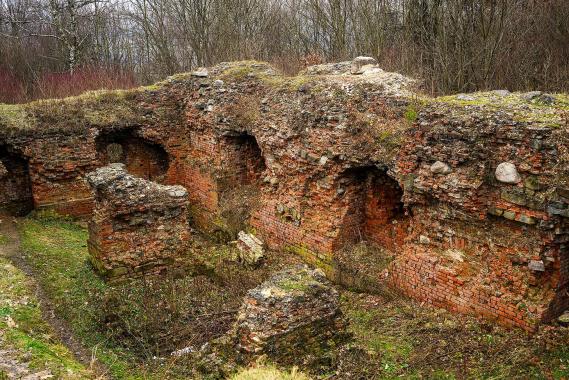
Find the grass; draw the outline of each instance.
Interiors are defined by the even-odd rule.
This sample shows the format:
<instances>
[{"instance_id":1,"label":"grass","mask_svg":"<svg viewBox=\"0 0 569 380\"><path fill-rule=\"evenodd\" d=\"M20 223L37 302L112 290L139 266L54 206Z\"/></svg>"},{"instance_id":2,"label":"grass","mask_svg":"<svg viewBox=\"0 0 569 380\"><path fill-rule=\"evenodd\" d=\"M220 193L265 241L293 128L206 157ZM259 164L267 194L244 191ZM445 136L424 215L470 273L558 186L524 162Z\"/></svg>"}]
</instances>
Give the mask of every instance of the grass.
<instances>
[{"instance_id":1,"label":"grass","mask_svg":"<svg viewBox=\"0 0 569 380\"><path fill-rule=\"evenodd\" d=\"M210 278L202 275L188 276L178 279L165 278L155 281L150 278L130 282L126 284L109 286L98 277L89 262L86 244L88 232L73 222L48 213L42 213L24 220L19 224L22 247L42 287L54 305L56 314L68 322L75 337L94 352L97 358L109 371L110 377L116 379L148 379L183 378L189 368L168 358L169 352L186 346L188 341L198 347L206 341L220 335L228 328L247 289L254 287L270 274L275 266L285 265L280 256L266 268L258 270L246 269L231 261L227 246L210 246L205 242L200 243L207 257L214 256L219 260ZM165 342L169 346L161 353L151 354L152 345L157 346ZM162 360L154 360L152 355L163 356ZM216 317L204 319L203 315L216 315ZM219 252L216 257L211 251Z\"/></svg>"},{"instance_id":2,"label":"grass","mask_svg":"<svg viewBox=\"0 0 569 380\"><path fill-rule=\"evenodd\" d=\"M4 235L0 233L0 245L6 245L4 244L8 243L8 238Z\"/></svg>"},{"instance_id":3,"label":"grass","mask_svg":"<svg viewBox=\"0 0 569 380\"><path fill-rule=\"evenodd\" d=\"M348 357L345 361L354 360L353 366L371 379L412 378L445 379L567 379L569 375L569 329L545 327L535 337L518 330L507 330L486 322L480 322L473 318L451 314L443 310L420 307L410 300L402 299L387 301L381 297L344 292L342 296L342 309L350 321L350 330L354 337L355 345L367 355L366 359Z\"/></svg>"},{"instance_id":4,"label":"grass","mask_svg":"<svg viewBox=\"0 0 569 380\"><path fill-rule=\"evenodd\" d=\"M242 370L231 378L231 380L310 380L310 378L297 370L298 369L294 368L290 371L282 371L275 367L270 365L262 365L257 367L245 369Z\"/></svg>"},{"instance_id":5,"label":"grass","mask_svg":"<svg viewBox=\"0 0 569 380\"><path fill-rule=\"evenodd\" d=\"M106 285L93 271L88 261L86 248L87 230L68 221L51 218L39 219L28 218L20 226L22 247L37 276L38 281L53 303L57 314L67 321L76 337L95 352L99 361L107 367L112 377L119 379L136 379L144 377L131 365L133 355L111 344L100 331L97 306L90 301L96 299L106 290Z\"/></svg>"},{"instance_id":6,"label":"grass","mask_svg":"<svg viewBox=\"0 0 569 380\"><path fill-rule=\"evenodd\" d=\"M371 357L377 359L384 376L388 377L402 372L404 369L409 367L409 358L413 348L411 340L404 337L394 337L377 330L377 323L382 320L382 316L378 310L351 309L348 314L351 322L350 328L355 337L358 344L362 345Z\"/></svg>"},{"instance_id":7,"label":"grass","mask_svg":"<svg viewBox=\"0 0 569 380\"><path fill-rule=\"evenodd\" d=\"M42 317L38 301L31 285L23 272L11 264L7 259L0 257L0 336L4 338L0 343L13 352L16 357L21 357L32 371L38 371L49 370L55 378L64 379L84 379L93 378L92 374L82 365L76 361L71 353L55 336L50 326Z\"/></svg>"}]
</instances>

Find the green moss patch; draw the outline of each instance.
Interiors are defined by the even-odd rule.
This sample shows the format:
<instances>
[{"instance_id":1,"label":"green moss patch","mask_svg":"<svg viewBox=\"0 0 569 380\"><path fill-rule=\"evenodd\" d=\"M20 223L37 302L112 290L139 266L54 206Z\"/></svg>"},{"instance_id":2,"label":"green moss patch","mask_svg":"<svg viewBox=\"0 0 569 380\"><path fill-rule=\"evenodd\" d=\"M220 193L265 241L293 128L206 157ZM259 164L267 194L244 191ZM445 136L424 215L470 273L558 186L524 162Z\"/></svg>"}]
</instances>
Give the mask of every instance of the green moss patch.
<instances>
[{"instance_id":1,"label":"green moss patch","mask_svg":"<svg viewBox=\"0 0 569 380\"><path fill-rule=\"evenodd\" d=\"M261 75L266 75L269 73L276 73L276 70L267 63L253 60L248 60L244 61L240 61L223 63L215 68L220 68L219 78L225 80L231 81L231 80L235 81L244 79L248 77L258 77Z\"/></svg>"},{"instance_id":2,"label":"green moss patch","mask_svg":"<svg viewBox=\"0 0 569 380\"><path fill-rule=\"evenodd\" d=\"M27 129L33 126L33 120L29 117L27 112L24 106L20 105L0 104L0 129Z\"/></svg>"},{"instance_id":3,"label":"green moss patch","mask_svg":"<svg viewBox=\"0 0 569 380\"><path fill-rule=\"evenodd\" d=\"M115 125L132 125L142 121L135 108L137 104L135 103L136 90L116 90L110 91L103 90L88 92L79 96L62 99L42 100L30 103L25 106L29 114L33 116L37 124L42 130L49 129L64 129L83 128L88 125L98 126Z\"/></svg>"},{"instance_id":4,"label":"green moss patch","mask_svg":"<svg viewBox=\"0 0 569 380\"><path fill-rule=\"evenodd\" d=\"M553 101L543 101L541 97L537 96L532 98L523 93L501 93L498 91L491 91L487 92L479 92L467 94L461 94L434 98L429 102L433 105L440 104L449 105L460 108L468 112L474 110L492 112L501 111L509 115L514 122L537 124L550 127L559 127L566 124L569 110L569 95L565 94L551 94Z\"/></svg>"}]
</instances>

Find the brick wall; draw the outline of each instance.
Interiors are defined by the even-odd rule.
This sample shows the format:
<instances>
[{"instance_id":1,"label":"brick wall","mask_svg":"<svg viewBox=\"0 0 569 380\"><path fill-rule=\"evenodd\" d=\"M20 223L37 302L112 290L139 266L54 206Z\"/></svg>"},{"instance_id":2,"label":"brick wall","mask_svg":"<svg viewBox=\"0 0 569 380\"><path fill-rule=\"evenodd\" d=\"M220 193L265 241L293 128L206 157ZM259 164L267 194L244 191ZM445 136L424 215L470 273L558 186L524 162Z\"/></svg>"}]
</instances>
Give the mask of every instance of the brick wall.
<instances>
[{"instance_id":1,"label":"brick wall","mask_svg":"<svg viewBox=\"0 0 569 380\"><path fill-rule=\"evenodd\" d=\"M126 129L118 131L105 133L98 136L96 141L97 147L97 159L100 165L104 165L116 162L124 163L129 173L139 177L162 183L169 166L169 157L163 147L146 139L136 136L134 129Z\"/></svg>"},{"instance_id":2,"label":"brick wall","mask_svg":"<svg viewBox=\"0 0 569 380\"><path fill-rule=\"evenodd\" d=\"M112 164L88 174L88 180L93 189L95 205L89 227L88 247L93 264L102 275L113 280L138 276L146 273L159 271L187 263L187 251L189 236L189 229L187 217L188 193L182 186L164 186L136 177L128 173L124 164Z\"/></svg>"}]
</instances>

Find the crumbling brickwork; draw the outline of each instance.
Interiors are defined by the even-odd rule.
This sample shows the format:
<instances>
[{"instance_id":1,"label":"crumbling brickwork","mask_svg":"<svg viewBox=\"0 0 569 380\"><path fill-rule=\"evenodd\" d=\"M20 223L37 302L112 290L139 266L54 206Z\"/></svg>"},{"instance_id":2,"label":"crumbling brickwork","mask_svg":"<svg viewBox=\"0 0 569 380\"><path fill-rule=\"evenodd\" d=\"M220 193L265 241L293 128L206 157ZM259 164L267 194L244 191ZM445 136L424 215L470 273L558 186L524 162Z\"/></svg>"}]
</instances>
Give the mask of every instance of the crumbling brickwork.
<instances>
[{"instance_id":1,"label":"crumbling brickwork","mask_svg":"<svg viewBox=\"0 0 569 380\"><path fill-rule=\"evenodd\" d=\"M187 209L188 203L187 192L182 186L165 186L133 176L127 172L124 164L116 163L96 170L86 176L94 192L95 206L89 228L88 248L94 265L101 274L110 279L128 278L182 264L186 256L189 239L189 226L187 220Z\"/></svg>"},{"instance_id":2,"label":"crumbling brickwork","mask_svg":"<svg viewBox=\"0 0 569 380\"><path fill-rule=\"evenodd\" d=\"M311 270L306 267L298 267L279 272L258 287L249 291L238 314L237 320L230 334L242 363L248 363L265 354L271 361L284 365L315 365L304 361L318 362L329 348L335 347L346 338L346 322L339 308L339 295L326 279L323 272L319 270Z\"/></svg>"},{"instance_id":3,"label":"crumbling brickwork","mask_svg":"<svg viewBox=\"0 0 569 380\"><path fill-rule=\"evenodd\" d=\"M181 185L188 191L188 219L199 229L232 237L246 224L271 249L294 251L338 280L357 270L338 275L337 251L348 252L350 245L360 241L375 242L392 261L377 275L377 286L389 285L427 303L466 313L472 313L530 330L562 313L569 305L569 260L567 251L569 208L568 96L564 94L516 93L501 91L433 98L417 93L414 81L399 74L386 72L372 64L342 63L312 66L296 77L284 77L264 62L224 63L200 72L174 76L153 86L127 91L93 93L71 99L22 105L0 116L0 144L18 152L27 163L35 207L49 207L75 215L88 215L93 204L85 174L114 160L124 161L132 173L169 185ZM235 223L235 214L246 219Z\"/></svg>"}]
</instances>

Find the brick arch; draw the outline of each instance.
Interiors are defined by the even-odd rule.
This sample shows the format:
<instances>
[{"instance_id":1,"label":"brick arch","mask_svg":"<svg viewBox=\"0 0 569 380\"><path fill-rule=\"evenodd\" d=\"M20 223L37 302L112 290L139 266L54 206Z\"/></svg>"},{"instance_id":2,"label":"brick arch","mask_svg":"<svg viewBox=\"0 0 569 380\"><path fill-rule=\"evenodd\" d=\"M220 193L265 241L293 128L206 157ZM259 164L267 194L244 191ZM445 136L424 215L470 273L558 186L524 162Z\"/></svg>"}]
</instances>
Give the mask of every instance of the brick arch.
<instances>
[{"instance_id":1,"label":"brick arch","mask_svg":"<svg viewBox=\"0 0 569 380\"><path fill-rule=\"evenodd\" d=\"M218 202L218 213L222 222L216 227L218 234L226 236L221 240L235 239L239 231L246 229L253 211L258 205L259 196L262 178L266 168L265 158L255 136L246 132L230 132L219 138L219 149L221 160L220 170L217 174Z\"/></svg>"},{"instance_id":2,"label":"brick arch","mask_svg":"<svg viewBox=\"0 0 569 380\"><path fill-rule=\"evenodd\" d=\"M335 246L336 250L348 244L363 241L371 241L389 249L395 249L403 244L408 224L408 219L405 214L403 199L403 191L399 183L389 176L386 171L373 166L366 166L347 169L342 173L337 181L337 192L338 202L344 204L344 214Z\"/></svg>"},{"instance_id":3,"label":"brick arch","mask_svg":"<svg viewBox=\"0 0 569 380\"><path fill-rule=\"evenodd\" d=\"M235 133L223 136L221 142L221 148L224 158L224 166L227 170L232 182L237 185L246 185L258 182L266 168L266 163L261 149L255 136L246 132L235 132Z\"/></svg>"},{"instance_id":4,"label":"brick arch","mask_svg":"<svg viewBox=\"0 0 569 380\"><path fill-rule=\"evenodd\" d=\"M170 164L170 158L167 152L161 145L147 139L138 135L136 129L125 129L123 130L103 132L97 137L95 142L97 151L98 161L103 165L116 162L120 162L125 164L129 173L139 177L157 182L163 182Z\"/></svg>"},{"instance_id":5,"label":"brick arch","mask_svg":"<svg viewBox=\"0 0 569 380\"><path fill-rule=\"evenodd\" d=\"M29 164L27 158L10 147L4 145L0 145L0 209L15 215L24 215L30 212L34 206L32 190L32 182L30 177Z\"/></svg>"}]
</instances>

